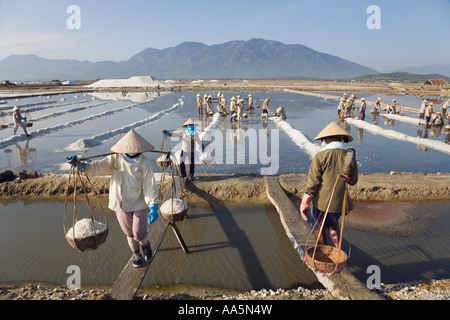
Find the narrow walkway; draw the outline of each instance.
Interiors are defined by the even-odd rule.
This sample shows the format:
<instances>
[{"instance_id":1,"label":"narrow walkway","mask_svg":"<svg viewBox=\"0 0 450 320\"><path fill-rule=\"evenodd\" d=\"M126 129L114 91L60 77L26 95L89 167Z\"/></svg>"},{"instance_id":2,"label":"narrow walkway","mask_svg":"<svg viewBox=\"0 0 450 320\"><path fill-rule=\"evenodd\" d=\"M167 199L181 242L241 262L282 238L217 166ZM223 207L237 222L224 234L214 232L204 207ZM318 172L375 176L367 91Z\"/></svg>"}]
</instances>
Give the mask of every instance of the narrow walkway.
<instances>
[{"instance_id":1,"label":"narrow walkway","mask_svg":"<svg viewBox=\"0 0 450 320\"><path fill-rule=\"evenodd\" d=\"M267 195L269 199L273 204L279 213L281 222L285 230L288 237L302 260L302 262L305 254L304 247L311 229L301 217L299 212L282 189L275 176L265 176L264 179ZM347 300L384 300L381 296L370 290L350 273L345 269L339 273L332 275L325 275L322 273L311 269L315 274L318 280L324 287L330 291L332 295L338 299Z\"/></svg>"},{"instance_id":2,"label":"narrow walkway","mask_svg":"<svg viewBox=\"0 0 450 320\"><path fill-rule=\"evenodd\" d=\"M149 240L152 250L152 258L147 266L142 268L136 268L132 266L132 257L128 262L111 288L110 296L116 300L132 300L139 288L161 244L169 225L171 226L183 250L187 253L189 252L174 222L170 222L161 216L155 222L150 225L150 236ZM165 200L172 198L170 197L178 198L182 192L184 188L185 181L181 179L176 178L176 184L180 187L176 189L174 196L171 189L167 194Z\"/></svg>"}]
</instances>

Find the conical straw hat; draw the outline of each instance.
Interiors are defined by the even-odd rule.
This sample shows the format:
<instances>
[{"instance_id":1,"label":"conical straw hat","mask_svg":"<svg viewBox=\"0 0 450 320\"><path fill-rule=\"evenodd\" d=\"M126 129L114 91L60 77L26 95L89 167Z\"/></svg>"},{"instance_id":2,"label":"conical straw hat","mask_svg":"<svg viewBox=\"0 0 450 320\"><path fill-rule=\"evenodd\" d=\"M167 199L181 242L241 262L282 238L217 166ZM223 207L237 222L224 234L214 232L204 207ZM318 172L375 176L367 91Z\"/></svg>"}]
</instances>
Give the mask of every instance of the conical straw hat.
<instances>
[{"instance_id":1,"label":"conical straw hat","mask_svg":"<svg viewBox=\"0 0 450 320\"><path fill-rule=\"evenodd\" d=\"M320 134L313 139L316 140L320 140L326 137L337 136L343 136L348 137L349 142L353 141L353 137L346 131L339 126L339 125L334 122L332 122L325 128L319 133Z\"/></svg>"},{"instance_id":2,"label":"conical straw hat","mask_svg":"<svg viewBox=\"0 0 450 320\"><path fill-rule=\"evenodd\" d=\"M188 125L195 125L194 121L190 118L189 117L188 122L187 120L185 124L183 124L183 128L184 127Z\"/></svg>"},{"instance_id":3,"label":"conical straw hat","mask_svg":"<svg viewBox=\"0 0 450 320\"><path fill-rule=\"evenodd\" d=\"M113 152L124 154L133 154L147 152L154 150L154 146L153 146L148 142L140 135L135 132L134 130L130 130L127 134L114 145L111 149L112 153Z\"/></svg>"}]
</instances>

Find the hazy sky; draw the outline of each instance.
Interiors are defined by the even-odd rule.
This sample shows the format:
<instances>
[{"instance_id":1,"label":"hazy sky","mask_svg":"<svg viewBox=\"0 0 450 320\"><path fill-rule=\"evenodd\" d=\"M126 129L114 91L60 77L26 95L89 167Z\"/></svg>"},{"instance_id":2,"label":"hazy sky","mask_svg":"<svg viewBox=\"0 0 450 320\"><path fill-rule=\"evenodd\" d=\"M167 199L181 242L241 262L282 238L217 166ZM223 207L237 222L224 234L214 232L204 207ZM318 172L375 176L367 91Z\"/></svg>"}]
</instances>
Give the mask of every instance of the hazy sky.
<instances>
[{"instance_id":1,"label":"hazy sky","mask_svg":"<svg viewBox=\"0 0 450 320\"><path fill-rule=\"evenodd\" d=\"M301 44L318 51L328 53L375 69L381 72L390 72L406 67L439 64L450 64L450 0L231 0L130 0L126 1L112 0L0 0L0 61L12 54L32 54L51 59L71 59L95 61L104 60L123 61L148 47L162 49L175 46L185 41L197 41L210 45L235 40L246 40L257 38L279 41L288 44ZM80 7L79 15L66 11L71 4ZM366 12L371 5L379 6L380 16L374 16L374 11ZM368 29L367 20L372 24L379 22L380 29ZM67 24L68 19L73 27L78 25L80 29L70 29Z\"/></svg>"}]
</instances>

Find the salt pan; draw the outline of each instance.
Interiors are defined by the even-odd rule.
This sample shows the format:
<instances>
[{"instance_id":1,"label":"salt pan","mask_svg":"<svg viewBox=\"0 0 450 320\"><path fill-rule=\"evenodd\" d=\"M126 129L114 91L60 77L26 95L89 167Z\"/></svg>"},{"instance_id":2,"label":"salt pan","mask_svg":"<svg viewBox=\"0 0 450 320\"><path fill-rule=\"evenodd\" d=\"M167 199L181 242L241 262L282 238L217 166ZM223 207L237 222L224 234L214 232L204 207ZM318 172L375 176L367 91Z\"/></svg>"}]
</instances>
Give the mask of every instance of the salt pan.
<instances>
[{"instance_id":1,"label":"salt pan","mask_svg":"<svg viewBox=\"0 0 450 320\"><path fill-rule=\"evenodd\" d=\"M86 219L79 220L75 225L75 237L76 239L85 238L97 235L107 230L107 225L103 223L94 220L94 229L92 224L92 220L90 219L84 218ZM68 238L73 239L73 227L68 230L67 234L66 234Z\"/></svg>"}]
</instances>

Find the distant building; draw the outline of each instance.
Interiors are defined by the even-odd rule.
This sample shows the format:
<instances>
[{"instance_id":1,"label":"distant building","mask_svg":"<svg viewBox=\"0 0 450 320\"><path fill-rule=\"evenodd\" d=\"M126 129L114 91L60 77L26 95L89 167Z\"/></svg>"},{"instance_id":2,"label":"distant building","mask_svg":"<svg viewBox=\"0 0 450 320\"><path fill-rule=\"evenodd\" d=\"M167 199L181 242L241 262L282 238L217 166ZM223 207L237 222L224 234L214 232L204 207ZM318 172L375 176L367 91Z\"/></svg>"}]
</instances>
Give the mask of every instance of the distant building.
<instances>
[{"instance_id":1,"label":"distant building","mask_svg":"<svg viewBox=\"0 0 450 320\"><path fill-rule=\"evenodd\" d=\"M424 82L424 84L425 86L433 89L441 89L442 87L447 85L447 83L445 80L441 79L429 79Z\"/></svg>"},{"instance_id":2,"label":"distant building","mask_svg":"<svg viewBox=\"0 0 450 320\"><path fill-rule=\"evenodd\" d=\"M54 85L58 86L62 85L62 82L59 80L55 80L57 79L53 80L49 83L52 85Z\"/></svg>"}]
</instances>

